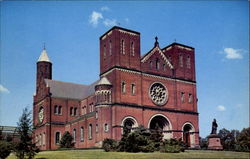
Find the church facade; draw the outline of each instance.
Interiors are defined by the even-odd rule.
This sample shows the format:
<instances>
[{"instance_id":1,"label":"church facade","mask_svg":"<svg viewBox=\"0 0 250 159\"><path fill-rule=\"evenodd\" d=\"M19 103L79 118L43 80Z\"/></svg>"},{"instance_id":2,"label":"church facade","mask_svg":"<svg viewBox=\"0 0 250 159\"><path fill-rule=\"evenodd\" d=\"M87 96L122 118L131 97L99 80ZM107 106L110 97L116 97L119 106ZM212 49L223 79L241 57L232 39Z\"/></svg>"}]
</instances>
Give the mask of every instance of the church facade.
<instances>
[{"instance_id":1,"label":"church facade","mask_svg":"<svg viewBox=\"0 0 250 159\"><path fill-rule=\"evenodd\" d=\"M100 147L105 138L121 139L122 133L125 126L132 131L141 124L146 128L153 130L157 124L161 128L165 139L172 138L180 138L191 147L195 147L199 145L199 134L195 69L195 48L174 42L164 48L160 48L157 37L152 49L143 56L141 56L140 47L140 33L135 31L115 26L100 37L100 79L89 85L77 84L52 80L52 63L49 59L45 48L42 52L37 62L36 87L33 106L34 141L41 150L57 149L61 138L66 131L69 131L73 137L73 141L76 148Z\"/></svg>"}]
</instances>

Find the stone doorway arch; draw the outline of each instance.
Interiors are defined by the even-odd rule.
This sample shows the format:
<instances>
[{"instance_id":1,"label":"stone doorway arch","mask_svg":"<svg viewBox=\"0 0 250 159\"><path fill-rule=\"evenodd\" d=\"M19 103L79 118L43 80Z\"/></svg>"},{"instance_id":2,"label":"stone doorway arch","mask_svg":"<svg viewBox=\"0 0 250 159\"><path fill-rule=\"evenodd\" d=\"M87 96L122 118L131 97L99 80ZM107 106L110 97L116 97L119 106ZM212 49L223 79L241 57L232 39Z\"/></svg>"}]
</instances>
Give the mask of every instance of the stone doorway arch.
<instances>
[{"instance_id":1,"label":"stone doorway arch","mask_svg":"<svg viewBox=\"0 0 250 159\"><path fill-rule=\"evenodd\" d=\"M129 132L133 131L134 128L138 127L138 123L135 118L131 116L129 116L125 117L122 121L122 125L121 123L122 129L122 135L123 133L123 128L126 127L127 128Z\"/></svg>"},{"instance_id":2,"label":"stone doorway arch","mask_svg":"<svg viewBox=\"0 0 250 159\"><path fill-rule=\"evenodd\" d=\"M151 129L155 129L157 124L159 127L163 132L163 139L168 139L172 138L173 134L172 136L172 126L169 119L164 115L162 114L157 114L153 115L150 119L148 123L148 128Z\"/></svg>"},{"instance_id":3,"label":"stone doorway arch","mask_svg":"<svg viewBox=\"0 0 250 159\"><path fill-rule=\"evenodd\" d=\"M183 142L189 147L194 147L195 141L195 133L194 135L195 130L193 125L189 122L187 122L183 125L182 129L183 133Z\"/></svg>"}]
</instances>

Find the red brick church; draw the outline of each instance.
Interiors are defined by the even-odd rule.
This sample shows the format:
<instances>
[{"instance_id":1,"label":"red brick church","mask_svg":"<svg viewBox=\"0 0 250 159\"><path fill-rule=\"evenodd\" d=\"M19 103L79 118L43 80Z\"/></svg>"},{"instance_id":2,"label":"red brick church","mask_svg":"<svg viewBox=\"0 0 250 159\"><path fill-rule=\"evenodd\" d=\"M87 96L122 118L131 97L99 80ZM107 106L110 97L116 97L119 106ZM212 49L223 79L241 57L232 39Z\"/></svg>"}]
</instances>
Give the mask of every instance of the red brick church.
<instances>
[{"instance_id":1,"label":"red brick church","mask_svg":"<svg viewBox=\"0 0 250 159\"><path fill-rule=\"evenodd\" d=\"M101 146L102 142L105 138L121 139L124 125L132 130L142 124L147 129L153 129L157 123L163 131L164 139L173 138L180 138L191 147L196 147L199 143L199 133L197 103L194 48L181 44L175 42L161 49L156 38L152 49L143 56L141 56L140 47L140 33L138 32L115 26L100 37L100 79L94 82L90 85L78 84L52 80L52 64L44 48L37 62L36 87L33 108L34 139L38 147L43 150L55 149L59 147L59 142L65 131L69 131L72 135L76 148L84 148L97 146Z\"/></svg>"}]
</instances>

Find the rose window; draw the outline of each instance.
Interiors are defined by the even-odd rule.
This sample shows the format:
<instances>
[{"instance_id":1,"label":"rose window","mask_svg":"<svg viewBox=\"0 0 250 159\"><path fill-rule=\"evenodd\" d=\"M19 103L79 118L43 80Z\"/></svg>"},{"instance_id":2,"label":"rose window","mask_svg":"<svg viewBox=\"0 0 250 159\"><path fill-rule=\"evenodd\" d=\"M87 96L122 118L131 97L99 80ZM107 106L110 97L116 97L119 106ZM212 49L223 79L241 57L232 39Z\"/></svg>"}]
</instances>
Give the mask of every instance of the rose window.
<instances>
[{"instance_id":1,"label":"rose window","mask_svg":"<svg viewBox=\"0 0 250 159\"><path fill-rule=\"evenodd\" d=\"M168 96L168 92L166 88L163 84L159 83L155 83L151 85L149 94L151 99L155 104L160 105L164 105L166 103Z\"/></svg>"}]
</instances>

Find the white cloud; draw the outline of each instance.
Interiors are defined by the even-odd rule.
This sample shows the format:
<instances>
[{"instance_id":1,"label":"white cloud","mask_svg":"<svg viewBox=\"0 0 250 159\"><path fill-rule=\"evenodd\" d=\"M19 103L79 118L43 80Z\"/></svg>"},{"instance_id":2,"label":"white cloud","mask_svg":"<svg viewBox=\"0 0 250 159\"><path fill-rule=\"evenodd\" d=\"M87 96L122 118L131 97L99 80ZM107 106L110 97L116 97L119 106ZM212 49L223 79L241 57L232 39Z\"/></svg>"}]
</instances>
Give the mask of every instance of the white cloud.
<instances>
[{"instance_id":1,"label":"white cloud","mask_svg":"<svg viewBox=\"0 0 250 159\"><path fill-rule=\"evenodd\" d=\"M111 19L113 20L107 19L106 18L103 22L104 25L108 27L117 25L117 23L116 19Z\"/></svg>"},{"instance_id":2,"label":"white cloud","mask_svg":"<svg viewBox=\"0 0 250 159\"><path fill-rule=\"evenodd\" d=\"M3 93L10 93L10 91L2 85L0 83L0 92Z\"/></svg>"},{"instance_id":3,"label":"white cloud","mask_svg":"<svg viewBox=\"0 0 250 159\"><path fill-rule=\"evenodd\" d=\"M243 58L242 54L242 50L238 49L228 48L224 48L223 53L226 54L226 58L229 59L242 59Z\"/></svg>"},{"instance_id":4,"label":"white cloud","mask_svg":"<svg viewBox=\"0 0 250 159\"><path fill-rule=\"evenodd\" d=\"M109 11L110 10L109 7L105 6L103 6L102 8L101 6L101 11Z\"/></svg>"},{"instance_id":5,"label":"white cloud","mask_svg":"<svg viewBox=\"0 0 250 159\"><path fill-rule=\"evenodd\" d=\"M225 111L226 109L226 107L222 105L218 105L217 108L217 110L221 111Z\"/></svg>"},{"instance_id":6,"label":"white cloud","mask_svg":"<svg viewBox=\"0 0 250 159\"><path fill-rule=\"evenodd\" d=\"M103 19L102 13L100 13L95 11L94 10L90 16L89 23L95 27L98 25L100 19Z\"/></svg>"}]
</instances>

